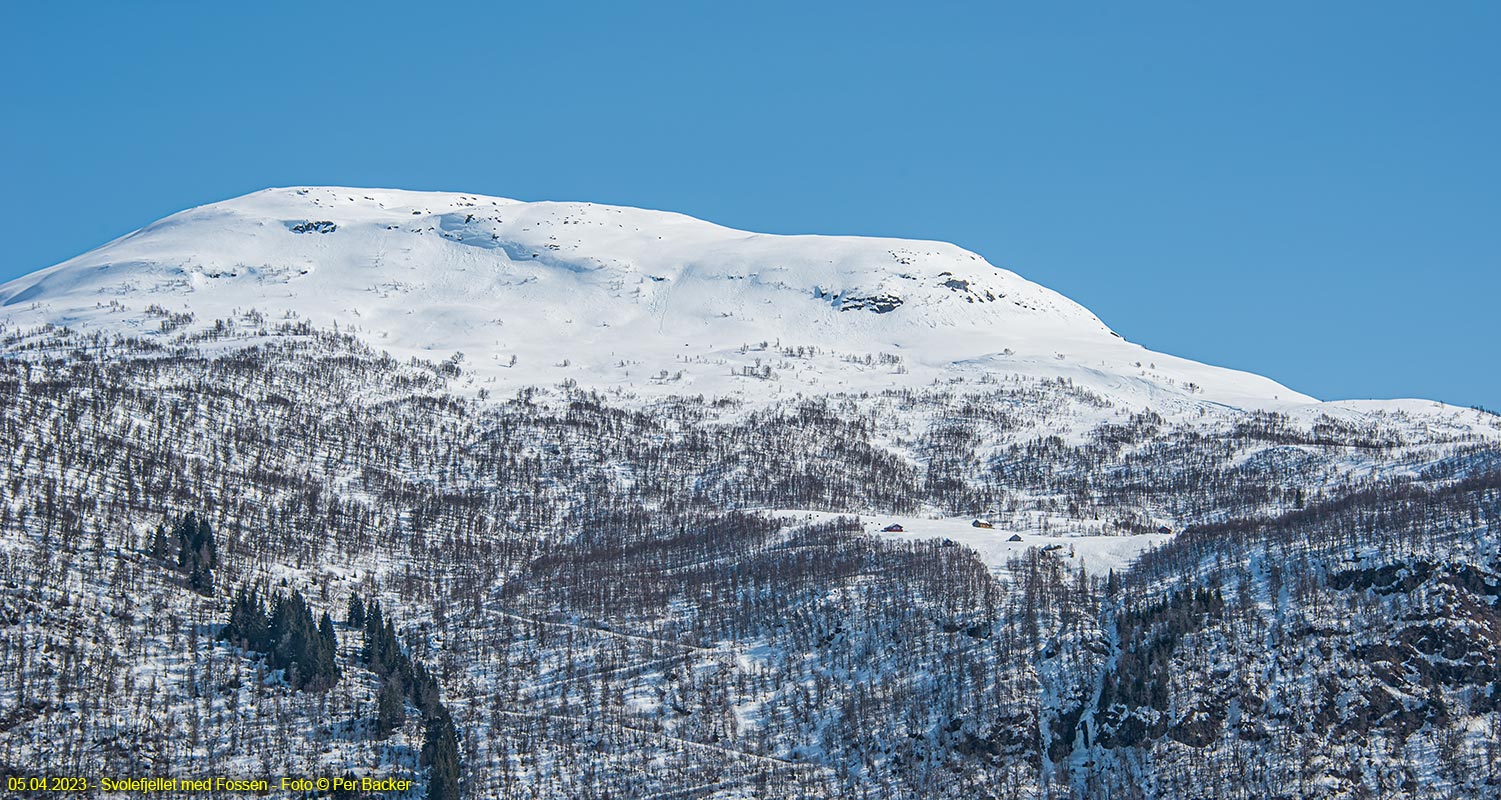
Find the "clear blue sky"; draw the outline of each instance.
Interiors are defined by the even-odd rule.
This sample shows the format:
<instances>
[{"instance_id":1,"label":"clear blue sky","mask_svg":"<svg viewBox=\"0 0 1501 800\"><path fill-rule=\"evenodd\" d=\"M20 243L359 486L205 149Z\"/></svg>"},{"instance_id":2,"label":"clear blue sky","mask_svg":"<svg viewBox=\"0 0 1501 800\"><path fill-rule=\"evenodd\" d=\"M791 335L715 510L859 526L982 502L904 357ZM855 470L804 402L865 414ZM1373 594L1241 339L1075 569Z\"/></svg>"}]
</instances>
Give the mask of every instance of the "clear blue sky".
<instances>
[{"instance_id":1,"label":"clear blue sky","mask_svg":"<svg viewBox=\"0 0 1501 800\"><path fill-rule=\"evenodd\" d=\"M1501 271L1501 3L1323 2L1309 3L687 3L6 3L0 11L0 280L52 264L179 209L275 185L332 184L468 191L529 199L585 200L678 210L732 226L764 231L887 235L951 240L1082 302L1128 338L1163 351L1266 374L1322 398L1420 396L1501 409L1495 322Z\"/></svg>"}]
</instances>

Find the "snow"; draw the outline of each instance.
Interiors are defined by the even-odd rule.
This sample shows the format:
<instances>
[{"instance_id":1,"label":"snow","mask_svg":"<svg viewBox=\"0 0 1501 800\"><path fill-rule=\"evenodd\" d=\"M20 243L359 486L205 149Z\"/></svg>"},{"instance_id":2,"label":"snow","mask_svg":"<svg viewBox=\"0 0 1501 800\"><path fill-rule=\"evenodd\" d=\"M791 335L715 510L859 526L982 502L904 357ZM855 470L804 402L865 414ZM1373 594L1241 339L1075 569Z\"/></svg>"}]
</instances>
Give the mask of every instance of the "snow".
<instances>
[{"instance_id":1,"label":"snow","mask_svg":"<svg viewBox=\"0 0 1501 800\"><path fill-rule=\"evenodd\" d=\"M1349 420L1375 413L1402 413L1501 439L1494 417L1425 401L1324 404L1266 378L1153 352L1125 340L1079 304L950 243L879 238L759 234L735 230L679 214L588 203L531 202L469 194L327 187L270 189L178 213L68 261L0 286L0 320L22 329L46 323L169 341L232 319L239 334L299 321L352 334L396 357L443 361L462 353L460 393L506 397L523 387L569 383L610 393L613 402L646 404L675 395L738 396L753 403L784 401L808 394L853 393L993 381L1000 376L1067 380L1126 410L1150 409L1173 421L1191 420L1226 409L1272 409L1309 423L1327 415Z\"/></svg>"},{"instance_id":2,"label":"snow","mask_svg":"<svg viewBox=\"0 0 1501 800\"><path fill-rule=\"evenodd\" d=\"M1110 570L1123 571L1143 552L1171 540L1174 534L1154 533L1123 535L1078 533L1062 534L1040 533L1036 527L1023 528L1013 527L977 528L972 517L955 518L884 515L860 515L859 519L867 534L898 541L948 540L974 550L981 560L996 573L1005 573L1012 560L1020 558L1029 548L1041 548L1053 557L1063 560L1075 571L1082 565L1089 574L1104 575ZM779 510L771 513L793 520L820 522L847 515L809 510ZM888 532L883 529L897 524L904 529L898 532ZM1020 541L1009 541L1013 535L1021 537Z\"/></svg>"},{"instance_id":3,"label":"snow","mask_svg":"<svg viewBox=\"0 0 1501 800\"><path fill-rule=\"evenodd\" d=\"M926 384L940 375L1000 371L1071 377L1147 397L1157 390L1194 382L1214 402L1296 402L1310 400L1265 379L1150 353L1117 337L1086 308L948 243L840 236L775 236L737 231L677 214L583 203L528 203L476 195L304 187L268 190L176 214L86 254L0 287L2 313L18 324L49 322L143 334L160 326L147 307L194 312L196 326L254 308L277 320L289 312L320 327L336 323L394 354L440 359L463 350L470 370L503 386L556 382L570 376L584 383L687 392L759 394L769 390L764 380L731 376L732 367L783 362L774 349L741 354L742 345L816 346L830 355L893 354L910 370L840 368L836 357L812 370L772 365L779 383L827 388ZM885 314L874 310L883 299L901 303ZM1155 360L1158 368L1148 375L1133 364ZM684 376L664 382L660 370Z\"/></svg>"}]
</instances>

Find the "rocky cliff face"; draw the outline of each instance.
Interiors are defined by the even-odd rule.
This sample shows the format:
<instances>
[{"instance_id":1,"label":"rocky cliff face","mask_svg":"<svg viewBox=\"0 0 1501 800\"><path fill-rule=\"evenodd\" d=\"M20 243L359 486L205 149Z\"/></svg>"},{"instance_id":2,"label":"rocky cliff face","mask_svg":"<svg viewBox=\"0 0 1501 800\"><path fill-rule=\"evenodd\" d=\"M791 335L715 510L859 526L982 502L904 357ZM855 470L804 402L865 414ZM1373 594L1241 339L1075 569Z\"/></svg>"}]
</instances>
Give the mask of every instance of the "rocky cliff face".
<instances>
[{"instance_id":1,"label":"rocky cliff face","mask_svg":"<svg viewBox=\"0 0 1501 800\"><path fill-rule=\"evenodd\" d=\"M1499 478L1491 473L1440 487L1402 483L1371 489L1271 519L1206 526L1147 556L1104 601L1098 639L1077 644L1100 649L1099 664L1056 709L1061 723L1052 732L1052 760L1078 790L1122 796L1409 797L1491 796L1500 790L1496 709L1501 693L1501 561L1496 557Z\"/></svg>"}]
</instances>

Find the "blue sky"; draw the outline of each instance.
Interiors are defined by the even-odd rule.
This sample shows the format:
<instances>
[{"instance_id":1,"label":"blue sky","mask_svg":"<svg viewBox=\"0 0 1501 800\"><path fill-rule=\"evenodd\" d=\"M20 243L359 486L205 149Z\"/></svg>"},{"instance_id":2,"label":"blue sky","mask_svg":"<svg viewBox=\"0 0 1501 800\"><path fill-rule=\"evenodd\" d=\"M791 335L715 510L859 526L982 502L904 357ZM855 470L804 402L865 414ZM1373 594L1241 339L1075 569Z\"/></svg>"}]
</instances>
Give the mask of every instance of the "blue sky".
<instances>
[{"instance_id":1,"label":"blue sky","mask_svg":"<svg viewBox=\"0 0 1501 800\"><path fill-rule=\"evenodd\" d=\"M0 9L0 280L73 256L176 210L275 185L330 184L466 191L530 199L586 200L675 210L751 230L905 236L953 241L1082 302L1128 338L1163 351L1265 374L1322 398L1422 396L1501 409L1494 317L1501 281L1501 3L1143 3L441 3L16 3Z\"/></svg>"}]
</instances>

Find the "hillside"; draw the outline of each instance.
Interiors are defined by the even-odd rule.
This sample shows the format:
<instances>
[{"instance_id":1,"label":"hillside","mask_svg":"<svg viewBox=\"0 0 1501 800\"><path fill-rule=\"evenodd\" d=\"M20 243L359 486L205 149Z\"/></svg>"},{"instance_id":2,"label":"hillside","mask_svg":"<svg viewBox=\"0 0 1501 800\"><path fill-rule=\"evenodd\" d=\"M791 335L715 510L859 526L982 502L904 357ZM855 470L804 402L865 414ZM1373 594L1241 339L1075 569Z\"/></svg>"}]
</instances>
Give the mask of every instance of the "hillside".
<instances>
[{"instance_id":1,"label":"hillside","mask_svg":"<svg viewBox=\"0 0 1501 800\"><path fill-rule=\"evenodd\" d=\"M1081 306L949 244L748 234L661 212L454 195L343 189L272 190L178 214L92 252L0 287L0 577L0 770L8 775L357 775L414 781L402 797L494 797L1469 798L1498 796L1501 743L1501 416L1422 401L1317 402L1263 378L1151 353L1122 339Z\"/></svg>"}]
</instances>

